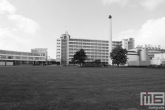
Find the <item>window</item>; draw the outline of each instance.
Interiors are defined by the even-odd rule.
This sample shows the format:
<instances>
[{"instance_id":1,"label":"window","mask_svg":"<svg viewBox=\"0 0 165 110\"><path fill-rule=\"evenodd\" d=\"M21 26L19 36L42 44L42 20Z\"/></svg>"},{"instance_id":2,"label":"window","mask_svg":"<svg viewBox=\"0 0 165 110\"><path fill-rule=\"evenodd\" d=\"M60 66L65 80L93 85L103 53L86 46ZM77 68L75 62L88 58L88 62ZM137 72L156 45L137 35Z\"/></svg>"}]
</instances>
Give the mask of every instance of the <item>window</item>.
<instances>
[{"instance_id":1,"label":"window","mask_svg":"<svg viewBox=\"0 0 165 110\"><path fill-rule=\"evenodd\" d=\"M20 57L16 56L15 59L22 59Z\"/></svg>"},{"instance_id":2,"label":"window","mask_svg":"<svg viewBox=\"0 0 165 110\"><path fill-rule=\"evenodd\" d=\"M8 56L8 59L12 59L12 56Z\"/></svg>"},{"instance_id":3,"label":"window","mask_svg":"<svg viewBox=\"0 0 165 110\"><path fill-rule=\"evenodd\" d=\"M22 57L22 59L27 59L27 57Z\"/></svg>"}]
</instances>

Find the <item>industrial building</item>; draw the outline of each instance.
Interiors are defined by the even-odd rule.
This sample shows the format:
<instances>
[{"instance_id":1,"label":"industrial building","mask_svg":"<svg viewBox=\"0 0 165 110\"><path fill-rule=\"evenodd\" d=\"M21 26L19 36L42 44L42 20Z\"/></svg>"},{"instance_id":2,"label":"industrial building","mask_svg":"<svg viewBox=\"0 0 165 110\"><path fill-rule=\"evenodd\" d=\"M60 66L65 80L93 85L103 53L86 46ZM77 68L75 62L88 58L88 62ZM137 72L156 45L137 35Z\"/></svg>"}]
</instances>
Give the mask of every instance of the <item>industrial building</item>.
<instances>
[{"instance_id":1,"label":"industrial building","mask_svg":"<svg viewBox=\"0 0 165 110\"><path fill-rule=\"evenodd\" d=\"M147 46L143 48L139 48L131 49L129 50L127 56L128 60L127 62L128 66L145 66L154 65L158 65L165 64L165 53L162 52L164 52L163 50L165 49L152 48L148 48Z\"/></svg>"},{"instance_id":2,"label":"industrial building","mask_svg":"<svg viewBox=\"0 0 165 110\"><path fill-rule=\"evenodd\" d=\"M32 49L31 52L24 52L14 51L4 50L0 50L0 66L18 65L43 65L44 62L46 62L47 56L47 49L43 48L35 48L37 49ZM43 50L42 52L39 50ZM46 51L46 55L45 53Z\"/></svg>"},{"instance_id":3,"label":"industrial building","mask_svg":"<svg viewBox=\"0 0 165 110\"><path fill-rule=\"evenodd\" d=\"M136 48L134 49L130 49L127 54L127 58L128 58L127 62L128 66L146 66L150 65L150 60L148 56L148 50L146 48L138 49L140 48Z\"/></svg>"},{"instance_id":4,"label":"industrial building","mask_svg":"<svg viewBox=\"0 0 165 110\"><path fill-rule=\"evenodd\" d=\"M128 55L127 53L128 60L127 64L130 66L147 66L151 64L156 61L151 61L153 57L154 58L155 58L155 54L165 53L165 51L164 49L160 49L160 46L154 48L150 46L145 46L145 48L141 47L143 46L139 46L136 48L134 47L135 43L134 38L124 39L121 41L112 41L112 17L113 16L109 15L110 25L110 33L109 40L101 40L83 39L71 38L67 31L66 33L61 35L61 36L57 41L56 60L59 64L68 64L72 63L71 60L76 51L77 51L80 49L84 49L87 55L88 59L86 62L91 62L95 60L101 60L102 63L108 64L112 64L112 59L110 58L110 54L111 50L117 46L121 46L123 48L128 50Z\"/></svg>"},{"instance_id":5,"label":"industrial building","mask_svg":"<svg viewBox=\"0 0 165 110\"><path fill-rule=\"evenodd\" d=\"M67 31L64 35L63 33L59 39L57 39L56 62L60 62L62 64L72 64L71 59L77 50L78 51L80 49L84 49L88 58L89 59L85 61L87 62L91 62L95 60L101 60L102 63L108 64L109 62L110 57L109 42L108 40L101 40L83 39L71 38ZM133 49L134 47L134 39L132 38L128 38L130 39L124 39L121 41L112 41L112 49L116 47L117 46L121 46L126 49Z\"/></svg>"},{"instance_id":6,"label":"industrial building","mask_svg":"<svg viewBox=\"0 0 165 110\"><path fill-rule=\"evenodd\" d=\"M162 65L160 64L165 65L165 53L160 53L158 54L154 54L154 56L151 61L151 64L156 65Z\"/></svg>"},{"instance_id":7,"label":"industrial building","mask_svg":"<svg viewBox=\"0 0 165 110\"><path fill-rule=\"evenodd\" d=\"M152 60L154 58L154 54L156 54L165 53L165 49L161 49L161 46L160 45L156 46L149 45L141 46L143 45L139 45L135 48L140 49L146 48L148 52L149 59Z\"/></svg>"}]
</instances>

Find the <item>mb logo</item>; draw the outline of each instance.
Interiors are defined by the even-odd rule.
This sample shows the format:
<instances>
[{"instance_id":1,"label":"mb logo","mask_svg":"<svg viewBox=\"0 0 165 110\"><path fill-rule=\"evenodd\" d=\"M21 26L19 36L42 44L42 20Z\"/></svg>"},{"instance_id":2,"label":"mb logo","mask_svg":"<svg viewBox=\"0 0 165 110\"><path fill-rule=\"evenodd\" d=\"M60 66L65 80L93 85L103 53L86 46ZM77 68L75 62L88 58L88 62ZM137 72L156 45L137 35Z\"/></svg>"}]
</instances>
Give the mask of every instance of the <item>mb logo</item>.
<instances>
[{"instance_id":1,"label":"mb logo","mask_svg":"<svg viewBox=\"0 0 165 110\"><path fill-rule=\"evenodd\" d=\"M141 92L140 97L140 105L144 106L148 106L152 105L157 106L161 106L165 105L165 97L164 92Z\"/></svg>"}]
</instances>

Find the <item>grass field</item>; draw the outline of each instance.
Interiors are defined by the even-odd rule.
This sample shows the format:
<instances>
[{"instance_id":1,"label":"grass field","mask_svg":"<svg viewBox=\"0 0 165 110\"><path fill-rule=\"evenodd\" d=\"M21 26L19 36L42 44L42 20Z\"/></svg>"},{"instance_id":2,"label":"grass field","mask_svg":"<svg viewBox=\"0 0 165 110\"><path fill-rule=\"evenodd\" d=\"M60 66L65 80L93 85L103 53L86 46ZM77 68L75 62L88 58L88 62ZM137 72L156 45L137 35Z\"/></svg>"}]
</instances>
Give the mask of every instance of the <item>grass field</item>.
<instances>
[{"instance_id":1,"label":"grass field","mask_svg":"<svg viewBox=\"0 0 165 110\"><path fill-rule=\"evenodd\" d=\"M0 110L62 110L148 110L148 106L144 107L140 106L140 92L165 92L165 69L157 69L135 68L112 68L108 67L102 68L90 68L72 67L50 66L32 66L34 67L28 66L30 67L0 67Z\"/></svg>"}]
</instances>

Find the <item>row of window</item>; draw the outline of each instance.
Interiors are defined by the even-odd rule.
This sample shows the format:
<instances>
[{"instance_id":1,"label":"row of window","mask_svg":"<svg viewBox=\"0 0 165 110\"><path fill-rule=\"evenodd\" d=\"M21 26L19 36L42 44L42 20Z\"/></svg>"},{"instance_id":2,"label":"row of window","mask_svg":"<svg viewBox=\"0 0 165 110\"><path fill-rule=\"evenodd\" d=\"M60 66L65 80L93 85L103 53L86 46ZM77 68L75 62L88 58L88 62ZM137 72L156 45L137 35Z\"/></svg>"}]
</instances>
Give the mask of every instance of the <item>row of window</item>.
<instances>
[{"instance_id":1,"label":"row of window","mask_svg":"<svg viewBox=\"0 0 165 110\"><path fill-rule=\"evenodd\" d=\"M122 43L122 41L111 41L114 43L118 44Z\"/></svg>"},{"instance_id":2,"label":"row of window","mask_svg":"<svg viewBox=\"0 0 165 110\"><path fill-rule=\"evenodd\" d=\"M21 52L8 51L4 50L0 50L0 54L4 54L15 55L21 55L34 56L40 56L40 54L35 53ZM41 54L44 56L46 54Z\"/></svg>"},{"instance_id":3,"label":"row of window","mask_svg":"<svg viewBox=\"0 0 165 110\"><path fill-rule=\"evenodd\" d=\"M92 56L88 55L88 58L93 57L104 58L108 58L108 56L94 56L90 55ZM73 55L69 55L69 57L73 57Z\"/></svg>"},{"instance_id":4,"label":"row of window","mask_svg":"<svg viewBox=\"0 0 165 110\"><path fill-rule=\"evenodd\" d=\"M78 47L83 48L81 47L86 48L109 48L107 47L95 46L84 46L80 45L82 46L74 45L69 45L69 47L76 47L77 48Z\"/></svg>"},{"instance_id":5,"label":"row of window","mask_svg":"<svg viewBox=\"0 0 165 110\"><path fill-rule=\"evenodd\" d=\"M101 49L108 49L108 47L89 47L92 49L98 49L96 50ZM89 49L84 49L86 47L82 47L81 46L74 48L69 48L71 49L75 49L79 48L79 49L83 48L84 50L91 50L88 48ZM71 47L70 45L69 47Z\"/></svg>"},{"instance_id":6,"label":"row of window","mask_svg":"<svg viewBox=\"0 0 165 110\"><path fill-rule=\"evenodd\" d=\"M69 41L75 41L88 42L97 42L108 43L109 41L96 40L92 40L80 39L69 39Z\"/></svg>"},{"instance_id":7,"label":"row of window","mask_svg":"<svg viewBox=\"0 0 165 110\"><path fill-rule=\"evenodd\" d=\"M109 53L98 53L90 52L86 52L87 56L89 54L102 55L109 55ZM69 52L69 54L75 54L75 52Z\"/></svg>"},{"instance_id":8,"label":"row of window","mask_svg":"<svg viewBox=\"0 0 165 110\"><path fill-rule=\"evenodd\" d=\"M1 55L0 58L1 59L16 59L20 60L18 59L23 60L45 60L45 58L41 57L26 57L12 56L5 56Z\"/></svg>"},{"instance_id":9,"label":"row of window","mask_svg":"<svg viewBox=\"0 0 165 110\"><path fill-rule=\"evenodd\" d=\"M111 46L122 46L122 44L114 44Z\"/></svg>"},{"instance_id":10,"label":"row of window","mask_svg":"<svg viewBox=\"0 0 165 110\"><path fill-rule=\"evenodd\" d=\"M74 42L69 42L69 44L79 44L83 45L81 44L86 45L97 45L108 46L110 44L106 44L96 43L86 43Z\"/></svg>"},{"instance_id":11,"label":"row of window","mask_svg":"<svg viewBox=\"0 0 165 110\"><path fill-rule=\"evenodd\" d=\"M84 51L90 51L103 52L109 52L109 50L105 50L93 49L84 49ZM80 49L74 49L76 48L72 49L74 48L69 48L69 51L78 51Z\"/></svg>"},{"instance_id":12,"label":"row of window","mask_svg":"<svg viewBox=\"0 0 165 110\"><path fill-rule=\"evenodd\" d=\"M85 61L94 61L96 59L98 60L99 58L90 58L87 60ZM110 60L106 59L100 59L102 62L104 61L108 62ZM73 58L69 58L70 62L72 59Z\"/></svg>"}]
</instances>

